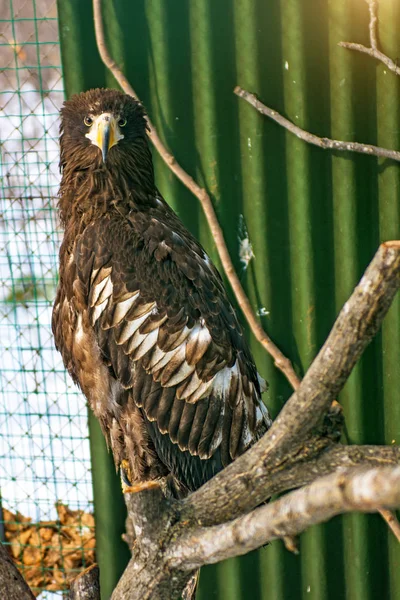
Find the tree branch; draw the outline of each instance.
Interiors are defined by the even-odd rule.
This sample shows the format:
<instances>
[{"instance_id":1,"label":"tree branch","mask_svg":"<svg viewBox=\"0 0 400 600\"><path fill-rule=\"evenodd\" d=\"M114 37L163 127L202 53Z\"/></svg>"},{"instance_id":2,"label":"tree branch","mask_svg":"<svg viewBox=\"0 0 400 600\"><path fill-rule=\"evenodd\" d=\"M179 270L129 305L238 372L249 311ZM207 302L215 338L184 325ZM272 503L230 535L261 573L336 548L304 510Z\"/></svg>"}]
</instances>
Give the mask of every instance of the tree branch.
<instances>
[{"instance_id":1,"label":"tree branch","mask_svg":"<svg viewBox=\"0 0 400 600\"><path fill-rule=\"evenodd\" d=\"M303 451L282 467L269 470L264 490L266 497L274 495L312 483L318 478L332 473L340 469L361 466L377 467L390 465L394 466L400 464L400 446L366 446L333 444L314 456L313 448L305 444Z\"/></svg>"},{"instance_id":2,"label":"tree branch","mask_svg":"<svg viewBox=\"0 0 400 600\"><path fill-rule=\"evenodd\" d=\"M388 525L392 532L395 536L398 542L400 542L400 524L394 511L386 509L380 509L379 512Z\"/></svg>"},{"instance_id":3,"label":"tree branch","mask_svg":"<svg viewBox=\"0 0 400 600\"><path fill-rule=\"evenodd\" d=\"M200 202L209 226L225 273L231 286L233 292L254 336L258 341L272 357L275 365L285 376L294 389L298 388L299 380L290 361L273 342L261 326L254 312L237 275L228 250L223 233L218 221L210 196L205 189L200 187L196 182L177 162L175 158L167 149L162 142L156 129L147 116L148 134L150 139L159 154L170 169L183 184ZM132 96L137 100L141 101L121 70L111 56L107 47L105 39L101 9L101 0L93 0L94 21L97 46L102 60L105 65L111 72L124 92Z\"/></svg>"},{"instance_id":4,"label":"tree branch","mask_svg":"<svg viewBox=\"0 0 400 600\"><path fill-rule=\"evenodd\" d=\"M386 67L397 75L400 75L400 69L397 63L378 49L378 41L377 30L378 20L377 16L378 4L376 0L366 0L369 7L370 18L369 25L370 47L361 44L349 42L339 42L339 46L366 54L385 64Z\"/></svg>"},{"instance_id":5,"label":"tree branch","mask_svg":"<svg viewBox=\"0 0 400 600\"><path fill-rule=\"evenodd\" d=\"M78 575L70 584L69 596L69 600L101 600L100 592L99 569L97 564L94 564Z\"/></svg>"},{"instance_id":6,"label":"tree branch","mask_svg":"<svg viewBox=\"0 0 400 600\"><path fill-rule=\"evenodd\" d=\"M11 557L6 550L4 546L0 542L0 597L9 600L34 600L35 598L13 561Z\"/></svg>"},{"instance_id":7,"label":"tree branch","mask_svg":"<svg viewBox=\"0 0 400 600\"><path fill-rule=\"evenodd\" d=\"M321 444L308 447L305 443L326 413L331 403L337 396L361 354L377 331L400 285L400 242L389 242L382 244L352 295L342 309L325 343L307 372L300 386L287 402L267 433L257 444L184 501L187 513L208 524L215 524L250 510L265 500L267 496L266 491L271 471L284 468L292 458L299 454L304 447L315 455L321 451Z\"/></svg>"},{"instance_id":8,"label":"tree branch","mask_svg":"<svg viewBox=\"0 0 400 600\"><path fill-rule=\"evenodd\" d=\"M263 104L255 95L245 90L239 86L235 86L234 92L236 95L245 100L254 107L257 111L271 119L303 141L323 149L327 149L353 152L387 158L400 162L400 152L372 145L353 142L341 141L315 135L303 129L296 125L276 111Z\"/></svg>"},{"instance_id":9,"label":"tree branch","mask_svg":"<svg viewBox=\"0 0 400 600\"><path fill-rule=\"evenodd\" d=\"M273 539L295 536L311 526L325 521L336 515L350 511L375 512L381 508L400 508L400 466L367 469L354 469L344 470L321 478L308 486L290 493L269 505L262 506L250 514L225 524L208 528L203 528L190 532L168 550L168 563L171 568L188 568L193 569L202 565L217 562L255 550Z\"/></svg>"}]
</instances>

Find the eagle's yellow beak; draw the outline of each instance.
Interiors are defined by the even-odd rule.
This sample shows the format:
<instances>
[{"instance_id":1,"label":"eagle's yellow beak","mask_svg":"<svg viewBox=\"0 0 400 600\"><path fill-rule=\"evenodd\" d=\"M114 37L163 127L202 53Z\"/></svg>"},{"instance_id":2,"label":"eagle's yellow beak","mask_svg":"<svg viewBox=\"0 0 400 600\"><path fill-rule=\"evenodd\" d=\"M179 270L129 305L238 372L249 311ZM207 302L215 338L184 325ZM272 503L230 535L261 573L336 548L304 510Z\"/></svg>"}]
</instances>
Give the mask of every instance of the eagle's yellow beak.
<instances>
[{"instance_id":1,"label":"eagle's yellow beak","mask_svg":"<svg viewBox=\"0 0 400 600\"><path fill-rule=\"evenodd\" d=\"M94 119L89 131L85 136L90 139L93 144L100 148L101 152L102 152L103 162L105 162L110 148L117 144L120 139L124 138L120 131L117 121L111 113L103 113Z\"/></svg>"}]
</instances>

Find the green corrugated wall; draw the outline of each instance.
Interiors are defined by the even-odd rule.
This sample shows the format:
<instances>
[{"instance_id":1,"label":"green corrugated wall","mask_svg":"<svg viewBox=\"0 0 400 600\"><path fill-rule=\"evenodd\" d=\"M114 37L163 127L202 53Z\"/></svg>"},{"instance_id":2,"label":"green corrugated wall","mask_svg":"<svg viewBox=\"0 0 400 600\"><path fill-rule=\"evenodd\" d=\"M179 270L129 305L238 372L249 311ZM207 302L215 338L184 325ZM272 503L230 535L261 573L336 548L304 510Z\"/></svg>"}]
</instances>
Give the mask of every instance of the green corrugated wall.
<instances>
[{"instance_id":1,"label":"green corrugated wall","mask_svg":"<svg viewBox=\"0 0 400 600\"><path fill-rule=\"evenodd\" d=\"M399 148L400 122L400 79L372 59L337 47L340 40L368 42L368 6L361 0L103 0L103 12L110 49L144 103L161 136L183 167L210 191L236 267L242 270L238 252L239 214L244 216L256 258L241 276L256 311L263 306L269 314L261 318L263 326L303 374L325 338L340 307L348 297L381 241L399 237L400 164L348 153L328 152L307 145L265 118L231 92L237 84L255 93L265 102L301 126L321 135ZM277 542L248 556L202 570L200 600L297 600L368 600L400 598L400 548L378 516L347 516L310 530L301 537L301 555L292 556ZM351 442L400 443L400 315L398 298L385 321L381 333L368 349L341 394ZM95 46L90 0L58 0L64 78L68 95L96 86L115 86L115 82L102 65ZM215 248L197 201L172 175L158 157L154 156L158 185L165 197L218 263ZM400 1L379 0L380 40L384 51L395 59L400 56ZM265 401L275 416L290 393L289 386L254 339L252 347L259 369L271 384ZM105 598L118 568L102 579ZM102 542L99 547L100 566L108 561ZM95 485L100 467L93 444Z\"/></svg>"}]
</instances>

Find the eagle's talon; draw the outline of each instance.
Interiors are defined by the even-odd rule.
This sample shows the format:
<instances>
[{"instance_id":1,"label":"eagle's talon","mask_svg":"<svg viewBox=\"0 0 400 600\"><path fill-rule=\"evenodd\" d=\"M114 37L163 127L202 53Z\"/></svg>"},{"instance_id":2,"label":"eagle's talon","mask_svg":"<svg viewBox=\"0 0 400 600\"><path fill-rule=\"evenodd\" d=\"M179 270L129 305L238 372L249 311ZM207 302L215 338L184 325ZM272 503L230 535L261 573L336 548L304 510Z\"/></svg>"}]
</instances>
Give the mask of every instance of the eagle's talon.
<instances>
[{"instance_id":1,"label":"eagle's talon","mask_svg":"<svg viewBox=\"0 0 400 600\"><path fill-rule=\"evenodd\" d=\"M152 489L159 487L160 487L160 484L156 481L145 481L147 482L142 482L138 484L129 486L123 487L123 492L124 494L131 493L137 493L145 490Z\"/></svg>"},{"instance_id":2,"label":"eagle's talon","mask_svg":"<svg viewBox=\"0 0 400 600\"><path fill-rule=\"evenodd\" d=\"M120 466L120 474L122 489L125 494L124 489L124 488L131 487L132 485L130 474L130 469L129 462L126 460L122 460Z\"/></svg>"}]
</instances>

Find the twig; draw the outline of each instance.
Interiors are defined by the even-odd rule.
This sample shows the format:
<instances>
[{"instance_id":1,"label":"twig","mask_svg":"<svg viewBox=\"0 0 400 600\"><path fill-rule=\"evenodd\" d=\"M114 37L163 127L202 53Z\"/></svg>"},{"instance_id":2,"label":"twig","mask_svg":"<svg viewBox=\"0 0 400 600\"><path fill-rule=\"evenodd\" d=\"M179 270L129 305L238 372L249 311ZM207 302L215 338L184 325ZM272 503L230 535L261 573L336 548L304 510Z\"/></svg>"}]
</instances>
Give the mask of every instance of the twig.
<instances>
[{"instance_id":1,"label":"twig","mask_svg":"<svg viewBox=\"0 0 400 600\"><path fill-rule=\"evenodd\" d=\"M353 142L341 141L315 135L303 129L296 125L276 111L266 106L253 94L245 90L238 85L234 90L235 94L249 103L260 113L268 117L293 134L308 143L324 149L355 152L380 157L388 158L396 161L400 161L400 152L372 145Z\"/></svg>"},{"instance_id":2,"label":"twig","mask_svg":"<svg viewBox=\"0 0 400 600\"><path fill-rule=\"evenodd\" d=\"M247 553L274 539L295 536L311 526L325 521L336 515L350 511L375 512L382 508L400 508L400 466L365 469L352 469L341 471L319 479L310 485L290 493L269 505L256 509L250 514L225 524L208 528L201 528L191 532L185 536L169 550L169 564L172 568L183 567L191 569Z\"/></svg>"},{"instance_id":3,"label":"twig","mask_svg":"<svg viewBox=\"0 0 400 600\"><path fill-rule=\"evenodd\" d=\"M152 122L147 117L148 134L151 141L163 160L180 181L197 197L200 202L204 212L226 275L240 307L255 337L273 358L275 366L284 374L294 389L298 387L300 381L294 370L290 361L279 349L269 337L260 324L245 293L232 263L225 240L209 195L204 188L200 187L195 181L177 162L175 158L167 149L162 142ZM96 40L101 59L106 66L111 72L125 93L140 101L136 93L119 67L111 57L105 41L101 7L101 0L93 0L94 20Z\"/></svg>"},{"instance_id":4,"label":"twig","mask_svg":"<svg viewBox=\"0 0 400 600\"><path fill-rule=\"evenodd\" d=\"M369 24L370 44L373 49L377 49L378 44L377 33L378 18L377 17L377 0L366 0L369 7L370 19Z\"/></svg>"},{"instance_id":5,"label":"twig","mask_svg":"<svg viewBox=\"0 0 400 600\"><path fill-rule=\"evenodd\" d=\"M390 510L386 509L380 509L379 512L388 525L392 532L395 536L398 542L400 542L400 524L394 512Z\"/></svg>"},{"instance_id":6,"label":"twig","mask_svg":"<svg viewBox=\"0 0 400 600\"><path fill-rule=\"evenodd\" d=\"M228 511L232 517L250 510L265 500L266 478L270 477L271 471L288 465L291 456L297 456L307 446L306 442L325 415L331 403L337 396L362 353L377 331L400 285L400 242L395 241L382 244L353 293L342 309L325 343L307 372L300 386L287 402L268 432L255 446L184 501L197 517L205 522L214 524L225 518ZM320 446L314 449L314 454L322 451Z\"/></svg>"},{"instance_id":7,"label":"twig","mask_svg":"<svg viewBox=\"0 0 400 600\"><path fill-rule=\"evenodd\" d=\"M339 42L339 46L366 54L372 57L386 65L386 67L397 75L400 75L400 68L393 60L378 49L377 22L378 24L377 13L377 4L376 0L366 0L369 7L370 18L369 25L370 47L368 47L362 44L349 42Z\"/></svg>"}]
</instances>

